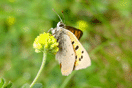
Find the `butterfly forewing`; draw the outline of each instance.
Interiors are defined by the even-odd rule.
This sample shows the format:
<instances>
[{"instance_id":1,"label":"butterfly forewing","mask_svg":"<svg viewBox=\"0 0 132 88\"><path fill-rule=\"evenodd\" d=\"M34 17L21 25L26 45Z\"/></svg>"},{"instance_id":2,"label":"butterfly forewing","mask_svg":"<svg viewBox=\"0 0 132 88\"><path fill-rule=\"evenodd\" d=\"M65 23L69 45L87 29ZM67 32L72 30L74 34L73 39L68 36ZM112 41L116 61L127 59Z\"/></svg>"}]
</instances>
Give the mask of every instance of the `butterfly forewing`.
<instances>
[{"instance_id":1,"label":"butterfly forewing","mask_svg":"<svg viewBox=\"0 0 132 88\"><path fill-rule=\"evenodd\" d=\"M84 48L76 37L73 33L67 30L66 30L69 36L74 50L75 54L75 59L74 70L77 70L85 68L91 65L91 61L89 56L87 52Z\"/></svg>"},{"instance_id":2,"label":"butterfly forewing","mask_svg":"<svg viewBox=\"0 0 132 88\"><path fill-rule=\"evenodd\" d=\"M58 42L59 40L59 50L56 55L56 58L59 62L61 66L61 70L62 74L63 75L67 76L68 75L72 72L74 65L75 59L75 55L72 44L71 43L70 37L67 35L62 33L59 37Z\"/></svg>"},{"instance_id":3,"label":"butterfly forewing","mask_svg":"<svg viewBox=\"0 0 132 88\"><path fill-rule=\"evenodd\" d=\"M78 40L82 37L83 33L82 31L73 27L69 26L65 26L65 28L72 32L77 38Z\"/></svg>"}]
</instances>

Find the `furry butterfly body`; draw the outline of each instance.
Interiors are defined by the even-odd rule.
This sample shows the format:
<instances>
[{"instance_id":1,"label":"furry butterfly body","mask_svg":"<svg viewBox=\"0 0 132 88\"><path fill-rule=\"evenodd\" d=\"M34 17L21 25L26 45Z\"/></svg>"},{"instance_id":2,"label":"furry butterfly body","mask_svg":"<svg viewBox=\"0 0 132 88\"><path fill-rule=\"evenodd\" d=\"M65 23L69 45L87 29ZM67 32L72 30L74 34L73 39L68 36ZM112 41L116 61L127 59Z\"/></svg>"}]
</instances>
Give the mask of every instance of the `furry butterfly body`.
<instances>
[{"instance_id":1,"label":"furry butterfly body","mask_svg":"<svg viewBox=\"0 0 132 88\"><path fill-rule=\"evenodd\" d=\"M58 22L57 27L53 29L52 27L51 31L53 35L57 40L59 43L59 50L56 55L56 59L57 59L61 66L61 69L62 75L68 76L73 70L76 70L83 69L91 65L91 61L87 52L83 47L79 41L79 39L80 39L82 35L82 31L80 31L80 30L69 26L65 26L62 22Z\"/></svg>"}]
</instances>

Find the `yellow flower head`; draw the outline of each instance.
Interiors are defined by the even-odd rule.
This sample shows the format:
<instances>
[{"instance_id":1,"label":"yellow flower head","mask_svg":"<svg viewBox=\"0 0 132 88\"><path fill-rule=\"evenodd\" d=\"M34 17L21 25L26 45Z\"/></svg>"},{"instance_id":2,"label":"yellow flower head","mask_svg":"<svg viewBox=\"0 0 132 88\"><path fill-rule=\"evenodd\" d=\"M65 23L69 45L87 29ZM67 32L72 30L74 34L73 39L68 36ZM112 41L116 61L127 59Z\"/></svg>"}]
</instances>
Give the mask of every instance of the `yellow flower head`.
<instances>
[{"instance_id":1,"label":"yellow flower head","mask_svg":"<svg viewBox=\"0 0 132 88\"><path fill-rule=\"evenodd\" d=\"M88 25L86 21L81 20L77 22L77 25L80 30L82 30L82 31L87 29Z\"/></svg>"},{"instance_id":2,"label":"yellow flower head","mask_svg":"<svg viewBox=\"0 0 132 88\"><path fill-rule=\"evenodd\" d=\"M15 18L13 16L9 16L7 19L7 22L9 26L13 25L15 22Z\"/></svg>"},{"instance_id":3,"label":"yellow flower head","mask_svg":"<svg viewBox=\"0 0 132 88\"><path fill-rule=\"evenodd\" d=\"M45 33L39 35L39 37L38 35L36 39L35 37L35 40L33 44L33 48L35 48L35 52L39 53L40 52L44 50L45 49L53 53L55 53L60 49L57 47L59 44L55 38L53 38L55 37L48 33L43 32Z\"/></svg>"}]
</instances>

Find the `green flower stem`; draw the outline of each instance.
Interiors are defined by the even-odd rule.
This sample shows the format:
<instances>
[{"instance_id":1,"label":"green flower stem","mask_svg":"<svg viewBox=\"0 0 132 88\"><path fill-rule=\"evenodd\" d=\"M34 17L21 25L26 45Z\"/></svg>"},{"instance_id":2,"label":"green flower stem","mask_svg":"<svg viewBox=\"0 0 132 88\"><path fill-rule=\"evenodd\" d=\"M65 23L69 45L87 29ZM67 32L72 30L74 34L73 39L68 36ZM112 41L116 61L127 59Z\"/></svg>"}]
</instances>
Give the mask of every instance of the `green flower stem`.
<instances>
[{"instance_id":1,"label":"green flower stem","mask_svg":"<svg viewBox=\"0 0 132 88\"><path fill-rule=\"evenodd\" d=\"M44 67L46 60L47 53L44 48L43 57L43 58L41 66L35 78L32 83L31 82L30 88L32 88L38 79Z\"/></svg>"},{"instance_id":2,"label":"green flower stem","mask_svg":"<svg viewBox=\"0 0 132 88\"><path fill-rule=\"evenodd\" d=\"M76 70L71 73L73 74L71 74L65 79L60 88L65 88L67 84L74 75L76 72Z\"/></svg>"}]
</instances>

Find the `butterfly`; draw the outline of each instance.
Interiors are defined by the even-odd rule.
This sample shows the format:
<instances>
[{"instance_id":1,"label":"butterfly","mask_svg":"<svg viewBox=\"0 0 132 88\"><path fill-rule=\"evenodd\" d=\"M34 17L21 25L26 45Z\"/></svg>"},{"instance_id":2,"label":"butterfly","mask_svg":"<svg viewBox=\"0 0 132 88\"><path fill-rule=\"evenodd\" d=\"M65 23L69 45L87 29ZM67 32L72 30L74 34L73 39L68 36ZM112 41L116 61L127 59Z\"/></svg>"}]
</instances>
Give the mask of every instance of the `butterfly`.
<instances>
[{"instance_id":1,"label":"butterfly","mask_svg":"<svg viewBox=\"0 0 132 88\"><path fill-rule=\"evenodd\" d=\"M91 65L91 61L89 56L87 52L79 41L79 40L83 34L84 33L80 30L70 26L65 26L65 24L61 21L57 23L57 27L55 28L51 28L50 30L52 34L57 40L57 41L59 44L59 51L57 52L55 57L58 61L60 65L62 75L67 76L74 70L84 69L85 68Z\"/></svg>"}]
</instances>

